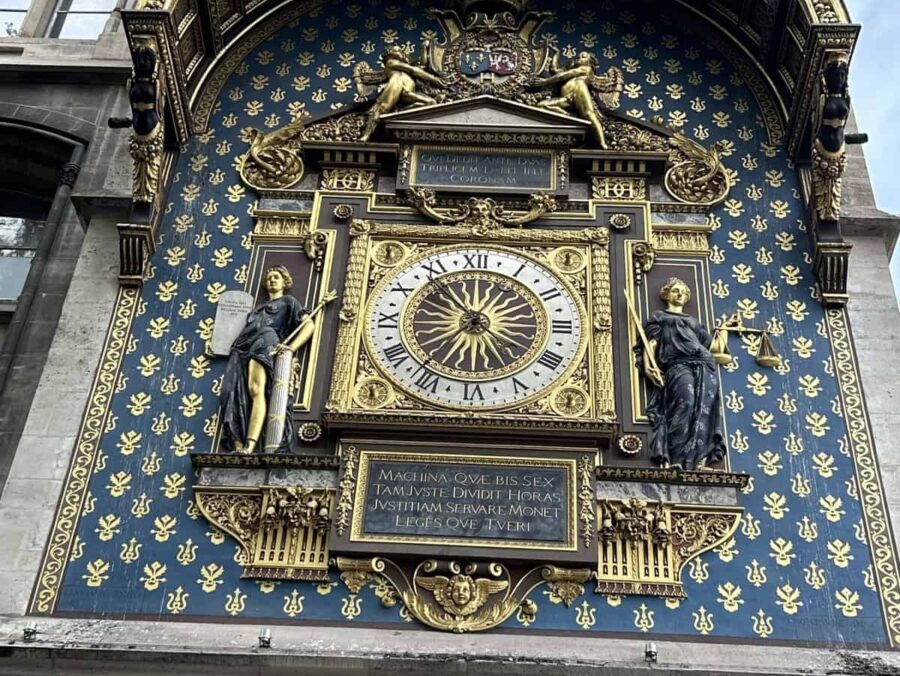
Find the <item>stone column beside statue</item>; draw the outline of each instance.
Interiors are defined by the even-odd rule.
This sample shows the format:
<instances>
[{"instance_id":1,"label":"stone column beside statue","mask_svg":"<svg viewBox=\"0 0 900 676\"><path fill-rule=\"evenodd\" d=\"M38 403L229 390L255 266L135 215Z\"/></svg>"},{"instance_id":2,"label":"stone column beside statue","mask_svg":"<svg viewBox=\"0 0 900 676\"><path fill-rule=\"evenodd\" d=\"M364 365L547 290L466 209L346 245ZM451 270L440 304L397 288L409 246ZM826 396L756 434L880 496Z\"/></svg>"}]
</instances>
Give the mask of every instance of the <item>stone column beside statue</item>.
<instances>
[{"instance_id":1,"label":"stone column beside statue","mask_svg":"<svg viewBox=\"0 0 900 676\"><path fill-rule=\"evenodd\" d=\"M267 452L288 452L291 448L294 428L291 414L297 390L291 376L297 351L314 336L316 317L323 307L334 299L335 294L329 293L311 313L293 296L285 293L293 284L289 271L281 265L267 269L264 279L268 300L248 314L245 325L232 344L220 394L220 411L222 431L222 446L227 450L249 454L259 449L264 425L268 419L264 446Z\"/></svg>"},{"instance_id":2,"label":"stone column beside statue","mask_svg":"<svg viewBox=\"0 0 900 676\"><path fill-rule=\"evenodd\" d=\"M660 296L666 303L666 309L653 312L642 328L640 341L635 349L639 367L649 383L646 411L651 427L649 442L651 460L662 466L695 470L723 461L726 452L724 432L722 424L719 379L716 361L710 350L713 341L709 331L696 318L685 313L684 308L691 296L690 288L678 278L671 278L661 287Z\"/></svg>"}]
</instances>

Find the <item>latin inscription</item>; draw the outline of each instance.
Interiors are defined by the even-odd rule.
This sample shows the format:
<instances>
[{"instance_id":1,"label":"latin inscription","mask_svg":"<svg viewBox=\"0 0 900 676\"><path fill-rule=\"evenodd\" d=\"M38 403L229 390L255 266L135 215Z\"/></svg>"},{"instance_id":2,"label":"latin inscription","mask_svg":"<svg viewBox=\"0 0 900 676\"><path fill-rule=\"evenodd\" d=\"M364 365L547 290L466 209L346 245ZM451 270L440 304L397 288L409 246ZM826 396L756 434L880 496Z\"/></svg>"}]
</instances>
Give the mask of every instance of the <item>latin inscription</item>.
<instances>
[{"instance_id":1,"label":"latin inscription","mask_svg":"<svg viewBox=\"0 0 900 676\"><path fill-rule=\"evenodd\" d=\"M436 150L422 150L418 153L415 175L415 184L424 186L469 187L473 186L548 189L553 189L552 161L550 154L479 152Z\"/></svg>"},{"instance_id":2,"label":"latin inscription","mask_svg":"<svg viewBox=\"0 0 900 676\"><path fill-rule=\"evenodd\" d=\"M400 461L370 458L365 489L363 535L385 535L464 540L475 546L478 540L513 540L564 544L568 541L569 501L568 470L564 467L534 467L515 465L417 461Z\"/></svg>"}]
</instances>

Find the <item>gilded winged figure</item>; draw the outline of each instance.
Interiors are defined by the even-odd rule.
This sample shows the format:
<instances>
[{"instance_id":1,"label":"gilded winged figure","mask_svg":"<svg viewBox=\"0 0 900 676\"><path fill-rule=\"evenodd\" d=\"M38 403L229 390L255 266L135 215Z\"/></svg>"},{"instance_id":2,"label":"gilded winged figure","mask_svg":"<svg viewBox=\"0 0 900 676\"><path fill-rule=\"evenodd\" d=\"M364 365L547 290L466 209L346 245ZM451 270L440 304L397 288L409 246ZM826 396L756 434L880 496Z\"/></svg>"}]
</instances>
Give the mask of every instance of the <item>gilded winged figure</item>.
<instances>
[{"instance_id":1,"label":"gilded winged figure","mask_svg":"<svg viewBox=\"0 0 900 676\"><path fill-rule=\"evenodd\" d=\"M581 52L563 68L559 64L558 51L550 64L551 76L537 79L534 84L540 87L559 87L559 96L541 101L536 105L543 108L567 114L573 106L578 115L590 123L601 148L607 149L603 125L604 115L601 108L618 108L620 94L624 87L624 77L621 70L613 66L600 75L596 72L600 64L591 52Z\"/></svg>"},{"instance_id":2,"label":"gilded winged figure","mask_svg":"<svg viewBox=\"0 0 900 676\"><path fill-rule=\"evenodd\" d=\"M436 103L434 98L417 91L417 82L422 81L438 87L444 87L443 81L420 65L414 64L409 55L399 46L394 45L387 48L382 54L383 70L375 71L366 62L361 62L354 68L354 76L360 96L367 97L376 89L380 87L380 93L369 111L367 121L360 138L363 142L367 141L376 128L382 116L390 112L401 102L415 106L430 105Z\"/></svg>"}]
</instances>

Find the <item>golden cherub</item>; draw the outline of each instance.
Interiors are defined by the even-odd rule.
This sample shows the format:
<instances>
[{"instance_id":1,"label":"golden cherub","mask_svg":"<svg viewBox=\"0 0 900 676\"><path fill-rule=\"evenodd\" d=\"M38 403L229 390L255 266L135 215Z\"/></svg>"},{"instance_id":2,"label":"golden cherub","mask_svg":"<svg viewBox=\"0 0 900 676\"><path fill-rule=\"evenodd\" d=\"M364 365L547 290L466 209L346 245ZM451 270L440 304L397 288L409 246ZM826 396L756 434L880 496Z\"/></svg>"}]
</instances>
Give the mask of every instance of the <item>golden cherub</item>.
<instances>
[{"instance_id":1,"label":"golden cherub","mask_svg":"<svg viewBox=\"0 0 900 676\"><path fill-rule=\"evenodd\" d=\"M457 574L450 578L444 576L424 577L417 578L417 584L433 593L436 601L450 614L459 617L474 614L485 604L489 596L507 588L508 582L504 580L491 580L486 578L474 579L468 575Z\"/></svg>"},{"instance_id":2,"label":"golden cherub","mask_svg":"<svg viewBox=\"0 0 900 676\"><path fill-rule=\"evenodd\" d=\"M401 102L416 106L429 105L436 103L434 98L416 91L418 80L440 87L444 86L443 81L419 65L413 64L412 60L401 47L394 45L386 48L382 55L383 69L375 72L366 62L361 62L353 69L359 95L366 98L376 87L383 85L377 99L368 113L368 118L360 140L366 142L377 126L382 116L390 112Z\"/></svg>"},{"instance_id":3,"label":"golden cherub","mask_svg":"<svg viewBox=\"0 0 900 676\"><path fill-rule=\"evenodd\" d=\"M557 51L550 67L552 73L551 77L537 79L535 83L539 87L560 86L559 97L547 99L539 102L538 107L568 114L568 109L573 106L580 116L591 124L598 142L602 149L608 149L602 123L604 116L598 103L608 108L618 107L620 94L624 86L624 77L620 69L612 66L603 74L595 73L600 64L591 52L582 52L564 68L559 67Z\"/></svg>"}]
</instances>

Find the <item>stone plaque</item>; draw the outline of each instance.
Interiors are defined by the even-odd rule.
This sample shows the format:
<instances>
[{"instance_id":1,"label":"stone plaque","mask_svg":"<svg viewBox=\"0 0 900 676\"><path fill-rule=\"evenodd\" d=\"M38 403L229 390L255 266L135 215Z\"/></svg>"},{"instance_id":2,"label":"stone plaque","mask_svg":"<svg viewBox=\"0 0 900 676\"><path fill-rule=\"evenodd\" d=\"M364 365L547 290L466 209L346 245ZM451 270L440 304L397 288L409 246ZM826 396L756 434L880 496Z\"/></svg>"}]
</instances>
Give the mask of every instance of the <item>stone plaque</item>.
<instances>
[{"instance_id":1,"label":"stone plaque","mask_svg":"<svg viewBox=\"0 0 900 676\"><path fill-rule=\"evenodd\" d=\"M395 542L512 547L567 550L576 549L575 502L576 469L574 460L486 456L470 457L364 451L361 456L351 540L362 542Z\"/></svg>"},{"instance_id":2,"label":"stone plaque","mask_svg":"<svg viewBox=\"0 0 900 676\"><path fill-rule=\"evenodd\" d=\"M246 323L247 316L254 306L254 297L247 292L235 290L223 292L218 300L211 343L212 353L219 356L227 356L233 343Z\"/></svg>"},{"instance_id":3,"label":"stone plaque","mask_svg":"<svg viewBox=\"0 0 900 676\"><path fill-rule=\"evenodd\" d=\"M553 190L556 186L553 154L546 152L538 152L494 150L464 150L448 148L417 148L414 157L411 184L421 186L468 189L473 188L513 188L535 190Z\"/></svg>"}]
</instances>

